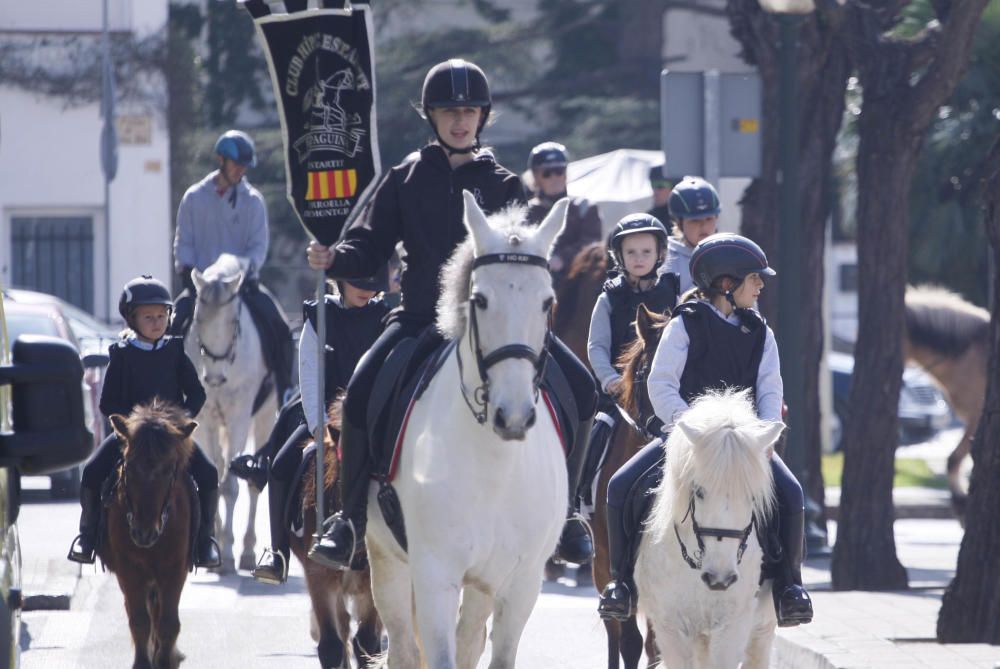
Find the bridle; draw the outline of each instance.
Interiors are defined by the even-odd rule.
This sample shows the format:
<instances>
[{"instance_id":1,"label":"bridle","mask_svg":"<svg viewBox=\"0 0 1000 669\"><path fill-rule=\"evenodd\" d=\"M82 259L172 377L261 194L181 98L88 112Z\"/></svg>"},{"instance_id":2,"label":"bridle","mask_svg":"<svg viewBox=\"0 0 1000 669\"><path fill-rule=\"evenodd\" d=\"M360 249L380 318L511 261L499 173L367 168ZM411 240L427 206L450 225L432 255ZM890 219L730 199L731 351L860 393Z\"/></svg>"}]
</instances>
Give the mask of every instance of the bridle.
<instances>
[{"instance_id":1,"label":"bridle","mask_svg":"<svg viewBox=\"0 0 1000 669\"><path fill-rule=\"evenodd\" d=\"M751 532L757 529L756 517L751 512L751 520L743 530L703 527L698 524L695 515L696 500L695 493L692 491L688 509L681 521L681 525L690 516L693 531L697 541L698 548L693 555L689 554L686 546L679 533L678 523L674 522L674 529L679 545L682 558L693 570L701 570L705 550L704 537L713 537L718 541L727 538L740 540L737 552L737 565L741 564L742 558L747 547L748 539Z\"/></svg>"},{"instance_id":2,"label":"bridle","mask_svg":"<svg viewBox=\"0 0 1000 669\"><path fill-rule=\"evenodd\" d=\"M176 481L178 466L175 461L170 479L159 515L160 519L159 528L155 541L158 541L164 530L168 519L171 508L171 492ZM127 475L128 469L127 462L123 460L121 468L121 476L120 483L125 502L126 510L126 520L130 530L134 529L134 517L133 506L128 486L128 479Z\"/></svg>"},{"instance_id":3,"label":"bridle","mask_svg":"<svg viewBox=\"0 0 1000 669\"><path fill-rule=\"evenodd\" d=\"M237 303L236 315L233 321L233 334L227 347L223 353L219 354L214 353L207 348L201 339L196 327L197 344L201 355L216 363L224 361L231 365L234 361L236 356L236 345L241 333L241 314L243 302L240 299ZM218 305L220 307L227 305L239 297L239 291L237 291L226 300ZM200 297L199 298L202 304L207 304Z\"/></svg>"},{"instance_id":4,"label":"bridle","mask_svg":"<svg viewBox=\"0 0 1000 669\"><path fill-rule=\"evenodd\" d=\"M510 344L502 346L484 356L481 348L477 312L476 296L470 296L469 301L468 335L471 348L473 352L480 381L480 385L472 390L471 395L465 385L460 346L456 350L462 394L471 412L479 424L484 424L487 419L487 408L489 400L489 383L487 371L501 361L511 359L526 359L536 368L532 384L536 401L545 371L551 334L551 321L546 324L545 342L540 353L525 344ZM496 253L483 255L475 258L472 265L472 272L480 267L493 264L508 264L540 267L548 271L549 265L547 258L538 255L519 253Z\"/></svg>"}]
</instances>

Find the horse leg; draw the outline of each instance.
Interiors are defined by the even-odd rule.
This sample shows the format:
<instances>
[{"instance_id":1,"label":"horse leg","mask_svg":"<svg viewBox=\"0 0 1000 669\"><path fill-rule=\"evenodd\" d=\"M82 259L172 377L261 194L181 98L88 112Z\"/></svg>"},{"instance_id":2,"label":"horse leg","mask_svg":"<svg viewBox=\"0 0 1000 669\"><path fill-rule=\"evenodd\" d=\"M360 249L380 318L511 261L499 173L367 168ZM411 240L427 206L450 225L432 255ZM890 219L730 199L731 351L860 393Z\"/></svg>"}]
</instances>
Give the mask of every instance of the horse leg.
<instances>
[{"instance_id":1,"label":"horse leg","mask_svg":"<svg viewBox=\"0 0 1000 669\"><path fill-rule=\"evenodd\" d=\"M373 598L388 635L388 665L394 669L420 669L420 651L418 647L412 612L413 596L408 565L382 546L374 535L378 529L369 522L369 532L367 537ZM395 541L386 529L387 541Z\"/></svg>"},{"instance_id":2,"label":"horse leg","mask_svg":"<svg viewBox=\"0 0 1000 669\"><path fill-rule=\"evenodd\" d=\"M771 593L772 581L768 580L762 586L757 596L754 615L753 625L747 645L747 649L742 666L746 669L767 669L770 665L770 657L776 629L776 617Z\"/></svg>"},{"instance_id":3,"label":"horse leg","mask_svg":"<svg viewBox=\"0 0 1000 669\"><path fill-rule=\"evenodd\" d=\"M180 630L180 624L178 611L180 597L186 575L186 570L166 578L162 578L157 593L157 614L154 619L157 641L157 647L153 659L153 666L157 669L174 669L179 663L181 656L176 647L176 643Z\"/></svg>"},{"instance_id":4,"label":"horse leg","mask_svg":"<svg viewBox=\"0 0 1000 669\"><path fill-rule=\"evenodd\" d=\"M411 542L409 547L410 567L414 601L414 616L426 664L435 669L456 669L456 619L458 610L461 585L460 581L451 575L447 566ZM449 570L456 575L457 570Z\"/></svg>"},{"instance_id":5,"label":"horse leg","mask_svg":"<svg viewBox=\"0 0 1000 669\"><path fill-rule=\"evenodd\" d=\"M495 605L492 632L492 655L489 669L514 669L517 650L524 627L536 603L539 592L537 570L522 568L512 574L505 590L499 594Z\"/></svg>"},{"instance_id":6,"label":"horse leg","mask_svg":"<svg viewBox=\"0 0 1000 669\"><path fill-rule=\"evenodd\" d=\"M607 669L619 669L620 665L619 658L620 650L621 627L619 622L614 620L603 620L606 631L607 641Z\"/></svg>"},{"instance_id":7,"label":"horse leg","mask_svg":"<svg viewBox=\"0 0 1000 669\"><path fill-rule=\"evenodd\" d=\"M149 613L147 606L147 589L141 579L126 579L119 571L118 576L119 584L124 596L127 616L134 646L134 652L133 669L151 669L149 657L149 649L151 628Z\"/></svg>"},{"instance_id":8,"label":"horse leg","mask_svg":"<svg viewBox=\"0 0 1000 669\"><path fill-rule=\"evenodd\" d=\"M375 666L375 659L381 651L381 625L371 593L371 581L370 574L365 574L360 588L353 591L354 609L358 624L353 643L354 655L360 668Z\"/></svg>"},{"instance_id":9,"label":"horse leg","mask_svg":"<svg viewBox=\"0 0 1000 669\"><path fill-rule=\"evenodd\" d=\"M720 628L713 629L701 649L704 654L705 661L700 665L707 667L738 667L745 654L749 642L751 623L747 621L745 616L739 617ZM746 614L753 615L748 610Z\"/></svg>"},{"instance_id":10,"label":"horse leg","mask_svg":"<svg viewBox=\"0 0 1000 669\"><path fill-rule=\"evenodd\" d=\"M260 492L251 486L247 486L249 491L249 505L247 526L243 540L243 548L239 562L239 570L251 570L256 566L255 553L256 542L255 523ZM252 430L254 438L254 448L259 449L266 443L273 423L273 417L276 412L273 392L252 418Z\"/></svg>"},{"instance_id":11,"label":"horse leg","mask_svg":"<svg viewBox=\"0 0 1000 669\"><path fill-rule=\"evenodd\" d=\"M691 639L676 633L670 633L664 629L657 629L656 635L659 640L658 646L662 660L662 666L672 668L686 668L694 666L694 650Z\"/></svg>"},{"instance_id":12,"label":"horse leg","mask_svg":"<svg viewBox=\"0 0 1000 669\"><path fill-rule=\"evenodd\" d=\"M220 480L219 488L222 495L226 511L225 516L217 530L216 536L220 545L221 565L217 570L219 574L235 574L235 560L233 552L234 535L233 530L233 518L238 492L238 481L235 476L226 476Z\"/></svg>"},{"instance_id":13,"label":"horse leg","mask_svg":"<svg viewBox=\"0 0 1000 669\"><path fill-rule=\"evenodd\" d=\"M247 399L246 404L236 404L226 423L229 447L226 451L224 460L228 461L235 454L243 452L246 447L253 418L250 412L253 398L251 394ZM234 543L234 523L233 510L239 494L239 483L235 476L226 476L232 483L233 497L231 507L227 497L227 513L224 531L229 550L223 557L223 573L234 573L236 565L233 551ZM244 569L251 569L256 565L253 553L257 538L252 534L256 508L256 497L251 490L251 506L248 518L248 526L239 565ZM252 537L248 548L247 540Z\"/></svg>"},{"instance_id":14,"label":"horse leg","mask_svg":"<svg viewBox=\"0 0 1000 669\"><path fill-rule=\"evenodd\" d=\"M492 612L494 601L493 594L467 584L463 590L457 632L457 666L461 669L475 669L485 649L486 637L486 622Z\"/></svg>"},{"instance_id":15,"label":"horse leg","mask_svg":"<svg viewBox=\"0 0 1000 669\"><path fill-rule=\"evenodd\" d=\"M337 669L344 666L345 648L337 630L334 600L340 598L341 582L341 574L325 569L318 573L307 566L306 573L307 585L312 607L315 636L317 643L317 653L322 669Z\"/></svg>"},{"instance_id":16,"label":"horse leg","mask_svg":"<svg viewBox=\"0 0 1000 669\"><path fill-rule=\"evenodd\" d=\"M656 640L656 637L651 623L647 618L647 632L644 646L647 658L647 666L650 667L660 666L662 659Z\"/></svg>"},{"instance_id":17,"label":"horse leg","mask_svg":"<svg viewBox=\"0 0 1000 669\"><path fill-rule=\"evenodd\" d=\"M628 620L621 624L620 650L624 663L625 669L637 669L642 655L643 645L643 638L638 626L636 616L632 615Z\"/></svg>"},{"instance_id":18,"label":"horse leg","mask_svg":"<svg viewBox=\"0 0 1000 669\"><path fill-rule=\"evenodd\" d=\"M971 425L964 433L959 443L947 459L947 476L952 499L952 505L960 523L964 529L965 510L967 499L967 490L962 479L961 470L964 459L969 455L976 425Z\"/></svg>"}]
</instances>

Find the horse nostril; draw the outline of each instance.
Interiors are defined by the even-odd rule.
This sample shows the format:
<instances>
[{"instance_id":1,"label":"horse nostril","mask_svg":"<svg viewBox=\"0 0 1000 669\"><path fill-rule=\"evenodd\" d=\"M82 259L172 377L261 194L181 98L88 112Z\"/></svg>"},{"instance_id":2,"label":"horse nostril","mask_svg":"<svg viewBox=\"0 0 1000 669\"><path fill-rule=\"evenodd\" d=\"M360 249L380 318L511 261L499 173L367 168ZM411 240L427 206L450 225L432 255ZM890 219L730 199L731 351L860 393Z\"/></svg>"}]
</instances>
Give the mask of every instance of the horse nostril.
<instances>
[{"instance_id":1,"label":"horse nostril","mask_svg":"<svg viewBox=\"0 0 1000 669\"><path fill-rule=\"evenodd\" d=\"M708 572L703 572L701 576L701 580L707 585L711 588L713 584L713 580Z\"/></svg>"},{"instance_id":2,"label":"horse nostril","mask_svg":"<svg viewBox=\"0 0 1000 669\"><path fill-rule=\"evenodd\" d=\"M504 411L502 407L498 407L495 412L494 423L497 428L502 430L507 428L507 425Z\"/></svg>"},{"instance_id":3,"label":"horse nostril","mask_svg":"<svg viewBox=\"0 0 1000 669\"><path fill-rule=\"evenodd\" d=\"M527 416L526 427L530 428L535 424L536 418L536 412L533 406Z\"/></svg>"}]
</instances>

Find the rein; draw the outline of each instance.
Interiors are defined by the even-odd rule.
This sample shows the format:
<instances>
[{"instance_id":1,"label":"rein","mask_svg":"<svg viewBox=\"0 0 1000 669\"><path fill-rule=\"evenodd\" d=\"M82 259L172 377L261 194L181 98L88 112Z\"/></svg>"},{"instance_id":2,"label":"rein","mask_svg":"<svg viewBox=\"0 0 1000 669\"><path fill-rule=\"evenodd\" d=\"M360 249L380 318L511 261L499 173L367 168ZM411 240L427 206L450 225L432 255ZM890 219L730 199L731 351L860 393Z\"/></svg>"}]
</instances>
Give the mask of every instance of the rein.
<instances>
[{"instance_id":1,"label":"rein","mask_svg":"<svg viewBox=\"0 0 1000 669\"><path fill-rule=\"evenodd\" d=\"M160 510L160 529L157 535L157 541L161 535L169 517L170 510L171 492L176 481L178 468L176 461L167 488L167 492ZM121 487L124 495L126 507L126 520L130 530L133 529L134 516L132 500L129 494L127 475L128 468L126 463L122 464Z\"/></svg>"},{"instance_id":2,"label":"rein","mask_svg":"<svg viewBox=\"0 0 1000 669\"><path fill-rule=\"evenodd\" d=\"M504 360L513 359L527 359L535 368L533 387L535 397L537 401L540 385L544 377L549 343L551 335L551 315L546 327L545 342L541 351L537 352L525 344L507 344L485 355L481 348L477 311L474 297L469 298L469 321L467 329L470 343L475 359L480 385L472 390L471 396L464 382L464 369L460 351L460 347L456 347L456 356L459 368L461 391L467 405L479 424L485 424L489 399L489 383L487 372L491 367ZM542 256L520 253L498 253L482 255L473 260L472 271L480 267L493 264L508 264L540 267L548 271L548 260Z\"/></svg>"},{"instance_id":3,"label":"rein","mask_svg":"<svg viewBox=\"0 0 1000 669\"><path fill-rule=\"evenodd\" d=\"M197 342L201 355L217 363L223 361L233 365L236 355L236 345L241 333L241 328L240 321L243 302L240 299L237 303L236 315L233 321L233 335L225 351L221 354L216 354L209 350L202 340L197 327L196 330ZM239 295L238 291L218 306L224 306L236 299Z\"/></svg>"},{"instance_id":4,"label":"rein","mask_svg":"<svg viewBox=\"0 0 1000 669\"><path fill-rule=\"evenodd\" d=\"M692 492L687 511L682 519L681 524L689 517L696 537L698 548L692 557L679 533L678 523L674 523L675 534L679 543L681 555L690 568L697 570L701 569L705 550L704 537L714 537L718 541L727 538L740 540L737 555L737 565L741 564L742 558L747 547L749 535L757 526L756 519L752 513L750 523L742 530L703 527L698 524L695 517L695 496Z\"/></svg>"}]
</instances>

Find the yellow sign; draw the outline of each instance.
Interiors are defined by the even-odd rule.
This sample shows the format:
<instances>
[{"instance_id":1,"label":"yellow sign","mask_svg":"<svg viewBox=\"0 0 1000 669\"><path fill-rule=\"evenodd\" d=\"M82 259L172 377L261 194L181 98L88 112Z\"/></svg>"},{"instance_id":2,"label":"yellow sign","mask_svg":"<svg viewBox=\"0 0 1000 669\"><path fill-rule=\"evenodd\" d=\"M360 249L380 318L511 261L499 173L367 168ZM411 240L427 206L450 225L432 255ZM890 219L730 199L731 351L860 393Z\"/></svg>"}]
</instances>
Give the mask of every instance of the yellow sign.
<instances>
[{"instance_id":1,"label":"yellow sign","mask_svg":"<svg viewBox=\"0 0 1000 669\"><path fill-rule=\"evenodd\" d=\"M759 132L759 120L755 118L740 118L734 120L733 124L736 131L743 134L753 134Z\"/></svg>"}]
</instances>

